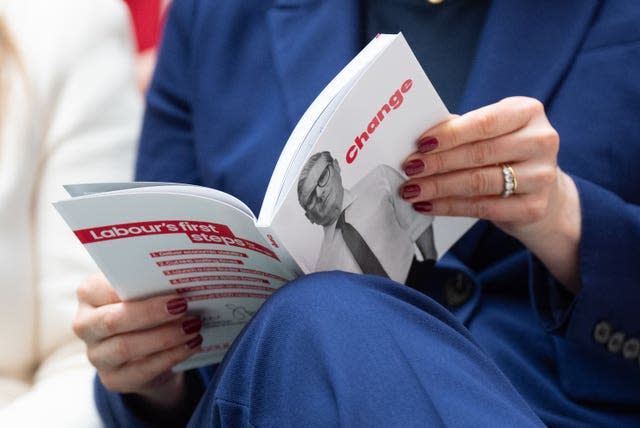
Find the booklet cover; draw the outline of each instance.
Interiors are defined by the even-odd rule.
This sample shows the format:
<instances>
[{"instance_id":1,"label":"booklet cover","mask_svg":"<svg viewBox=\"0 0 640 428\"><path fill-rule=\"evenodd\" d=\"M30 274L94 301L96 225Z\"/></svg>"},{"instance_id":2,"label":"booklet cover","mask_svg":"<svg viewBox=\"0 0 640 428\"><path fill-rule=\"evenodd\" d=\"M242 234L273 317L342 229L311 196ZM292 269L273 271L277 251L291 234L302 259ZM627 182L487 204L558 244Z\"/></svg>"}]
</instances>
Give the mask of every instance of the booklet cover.
<instances>
[{"instance_id":1,"label":"booklet cover","mask_svg":"<svg viewBox=\"0 0 640 428\"><path fill-rule=\"evenodd\" d=\"M402 161L416 149L416 141L425 130L446 119L449 113L402 35L378 35L387 43L383 50L357 79L332 110L311 143L302 146L290 167L292 180L281 185L272 181L267 192L268 197L272 186L279 189L279 199L265 198L258 222L258 226L267 226L286 248L304 272L337 269L354 272L379 273L404 283L415 254L419 260L440 258L476 220L467 218L425 216L417 212L399 196L400 185L407 179L402 170Z\"/></svg>"},{"instance_id":2,"label":"booklet cover","mask_svg":"<svg viewBox=\"0 0 640 428\"><path fill-rule=\"evenodd\" d=\"M243 202L223 192L194 185L163 183L92 183L65 186L71 197L54 205L123 299L137 299L174 291L188 299L190 313L202 318L203 351L174 368L181 370L219 362L236 336L263 302L282 285L304 273L334 269L379 275L404 283L413 261L440 258L473 223L475 219L419 215L398 193L405 178L401 168L402 161L415 150L415 142L423 131L448 117L448 112L401 34L377 36L348 64L316 98L296 126L284 148L272 175L258 219Z\"/></svg>"}]
</instances>

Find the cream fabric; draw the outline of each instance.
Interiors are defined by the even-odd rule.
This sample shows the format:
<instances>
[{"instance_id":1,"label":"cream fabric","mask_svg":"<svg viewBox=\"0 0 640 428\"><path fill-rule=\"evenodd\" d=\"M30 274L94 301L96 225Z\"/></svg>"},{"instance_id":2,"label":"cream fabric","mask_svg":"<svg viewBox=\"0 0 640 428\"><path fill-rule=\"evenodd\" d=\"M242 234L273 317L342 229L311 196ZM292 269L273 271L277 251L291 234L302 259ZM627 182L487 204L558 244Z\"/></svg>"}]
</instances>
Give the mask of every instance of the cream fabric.
<instances>
[{"instance_id":1,"label":"cream fabric","mask_svg":"<svg viewBox=\"0 0 640 428\"><path fill-rule=\"evenodd\" d=\"M19 49L23 72L17 63L8 64L1 73L8 83L0 143L0 426L90 427L98 424L91 388L93 372L84 354L84 346L72 335L71 324L76 308L75 289L82 278L98 270L50 204L65 196L61 184L76 182L130 180L133 168L133 158L141 117L141 98L135 86L132 37L125 8L120 0L0 0L0 9Z\"/></svg>"}]
</instances>

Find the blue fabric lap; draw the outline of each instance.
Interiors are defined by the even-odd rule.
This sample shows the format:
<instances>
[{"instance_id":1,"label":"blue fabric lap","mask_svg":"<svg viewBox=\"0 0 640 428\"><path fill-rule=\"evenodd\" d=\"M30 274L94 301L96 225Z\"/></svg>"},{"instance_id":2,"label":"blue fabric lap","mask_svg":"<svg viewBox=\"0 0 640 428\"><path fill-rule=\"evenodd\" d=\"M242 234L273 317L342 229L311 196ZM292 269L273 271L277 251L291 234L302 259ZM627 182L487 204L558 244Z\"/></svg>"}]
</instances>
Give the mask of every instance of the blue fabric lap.
<instances>
[{"instance_id":1,"label":"blue fabric lap","mask_svg":"<svg viewBox=\"0 0 640 428\"><path fill-rule=\"evenodd\" d=\"M405 286L378 277L329 272L306 276L287 285L269 299L236 341L206 392L190 423L190 427L209 426L404 426L543 426L541 422L502 373L474 341L467 330L445 309L428 297Z\"/></svg>"}]
</instances>

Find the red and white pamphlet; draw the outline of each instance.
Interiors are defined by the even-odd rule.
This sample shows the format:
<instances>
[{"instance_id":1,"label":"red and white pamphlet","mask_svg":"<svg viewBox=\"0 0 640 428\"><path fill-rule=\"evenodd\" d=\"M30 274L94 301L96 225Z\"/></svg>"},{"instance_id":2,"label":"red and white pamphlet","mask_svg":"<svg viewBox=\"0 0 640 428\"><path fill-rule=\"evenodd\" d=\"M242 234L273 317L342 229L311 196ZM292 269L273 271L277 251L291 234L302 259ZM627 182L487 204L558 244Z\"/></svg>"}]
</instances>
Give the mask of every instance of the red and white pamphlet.
<instances>
[{"instance_id":1,"label":"red and white pamphlet","mask_svg":"<svg viewBox=\"0 0 640 428\"><path fill-rule=\"evenodd\" d=\"M330 269L379 274L404 283L412 262L441 257L472 225L476 219L426 216L418 213L399 196L399 186L406 178L401 168L403 160L416 149L416 141L423 131L448 118L447 110L401 34L376 36L322 91L297 124L285 146L275 168L258 217L243 203L225 192L193 185L169 183L91 183L65 186L72 197L54 204L123 300L131 300L177 291L189 301L189 312L202 318L203 351L174 368L182 370L219 362L239 332L267 298L281 286L303 274Z\"/></svg>"}]
</instances>

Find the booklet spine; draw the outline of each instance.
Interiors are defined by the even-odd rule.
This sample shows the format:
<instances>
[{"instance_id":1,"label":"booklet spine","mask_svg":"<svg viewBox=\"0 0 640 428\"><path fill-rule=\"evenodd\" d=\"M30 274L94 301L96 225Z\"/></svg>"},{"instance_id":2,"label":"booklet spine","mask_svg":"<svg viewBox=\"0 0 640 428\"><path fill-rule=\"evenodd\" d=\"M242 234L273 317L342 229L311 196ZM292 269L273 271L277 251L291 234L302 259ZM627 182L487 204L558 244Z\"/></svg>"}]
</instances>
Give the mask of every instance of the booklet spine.
<instances>
[{"instance_id":1,"label":"booklet spine","mask_svg":"<svg viewBox=\"0 0 640 428\"><path fill-rule=\"evenodd\" d=\"M309 270L297 263L295 259L277 236L273 229L268 226L257 226L258 229L270 246L273 251L275 252L281 263L284 271L293 273L294 278L311 272Z\"/></svg>"}]
</instances>

